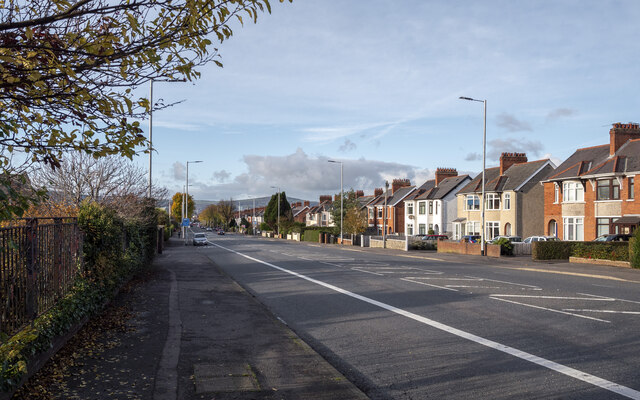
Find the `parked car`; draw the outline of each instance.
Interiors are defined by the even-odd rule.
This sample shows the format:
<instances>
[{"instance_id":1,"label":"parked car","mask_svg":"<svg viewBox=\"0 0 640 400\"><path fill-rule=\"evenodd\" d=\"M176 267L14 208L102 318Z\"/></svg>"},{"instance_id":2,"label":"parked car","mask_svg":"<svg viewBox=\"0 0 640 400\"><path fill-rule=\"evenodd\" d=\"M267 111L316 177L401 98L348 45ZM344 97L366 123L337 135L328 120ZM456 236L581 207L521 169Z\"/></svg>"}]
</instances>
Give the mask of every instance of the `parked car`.
<instances>
[{"instance_id":1,"label":"parked car","mask_svg":"<svg viewBox=\"0 0 640 400\"><path fill-rule=\"evenodd\" d=\"M529 243L541 241L560 241L560 239L554 236L531 236L526 238L523 242L525 243Z\"/></svg>"},{"instance_id":2,"label":"parked car","mask_svg":"<svg viewBox=\"0 0 640 400\"><path fill-rule=\"evenodd\" d=\"M212 229L211 227L207 227L206 230L207 231L209 232L213 230Z\"/></svg>"},{"instance_id":3,"label":"parked car","mask_svg":"<svg viewBox=\"0 0 640 400\"><path fill-rule=\"evenodd\" d=\"M522 242L522 238L519 236L497 236L488 243L495 243L499 240L503 238L505 238L509 240L510 242L515 243Z\"/></svg>"},{"instance_id":4,"label":"parked car","mask_svg":"<svg viewBox=\"0 0 640 400\"><path fill-rule=\"evenodd\" d=\"M426 241L449 240L447 235L429 234L430 235L425 235L420 237L421 240Z\"/></svg>"},{"instance_id":5,"label":"parked car","mask_svg":"<svg viewBox=\"0 0 640 400\"><path fill-rule=\"evenodd\" d=\"M205 233L195 233L193 239L193 244L194 246L201 245L208 245L208 242Z\"/></svg>"},{"instance_id":6,"label":"parked car","mask_svg":"<svg viewBox=\"0 0 640 400\"><path fill-rule=\"evenodd\" d=\"M481 235L465 235L460 240L460 242L479 243L481 239Z\"/></svg>"},{"instance_id":7,"label":"parked car","mask_svg":"<svg viewBox=\"0 0 640 400\"><path fill-rule=\"evenodd\" d=\"M598 237L593 241L602 241L606 242L613 241L624 241L626 242L630 240L630 238L634 235L626 234L609 234L607 235L603 235Z\"/></svg>"}]
</instances>

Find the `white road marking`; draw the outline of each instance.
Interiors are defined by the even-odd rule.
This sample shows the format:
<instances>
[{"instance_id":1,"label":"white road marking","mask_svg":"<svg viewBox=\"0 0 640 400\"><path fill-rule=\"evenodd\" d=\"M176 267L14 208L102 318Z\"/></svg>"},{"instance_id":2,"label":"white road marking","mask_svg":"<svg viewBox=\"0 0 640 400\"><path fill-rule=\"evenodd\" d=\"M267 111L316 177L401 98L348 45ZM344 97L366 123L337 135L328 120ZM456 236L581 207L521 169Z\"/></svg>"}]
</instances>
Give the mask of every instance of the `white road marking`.
<instances>
[{"instance_id":1,"label":"white road marking","mask_svg":"<svg viewBox=\"0 0 640 400\"><path fill-rule=\"evenodd\" d=\"M539 287L534 285L530 285L518 283L507 281L498 280L486 278L480 278L471 276L467 276L467 277L472 278L489 281L500 283L502 283L519 286L527 287L537 289L539 289Z\"/></svg>"},{"instance_id":2,"label":"white road marking","mask_svg":"<svg viewBox=\"0 0 640 400\"><path fill-rule=\"evenodd\" d=\"M494 289L500 289L500 287L492 287L480 286L462 285L445 285L445 287L452 288L475 288Z\"/></svg>"},{"instance_id":3,"label":"white road marking","mask_svg":"<svg viewBox=\"0 0 640 400\"><path fill-rule=\"evenodd\" d=\"M612 298L604 298L574 297L552 296L545 296L523 295L497 294L492 294L491 296L499 297L522 298L548 299L572 300L596 301L616 301Z\"/></svg>"},{"instance_id":4,"label":"white road marking","mask_svg":"<svg viewBox=\"0 0 640 400\"><path fill-rule=\"evenodd\" d=\"M350 269L360 272L371 274L379 276L384 276L384 274L380 273L378 273L370 271L363 270L359 268L355 267Z\"/></svg>"},{"instance_id":5,"label":"white road marking","mask_svg":"<svg viewBox=\"0 0 640 400\"><path fill-rule=\"evenodd\" d=\"M339 264L330 263L330 262L319 261L319 263L332 266L340 268L344 268L344 266Z\"/></svg>"},{"instance_id":6,"label":"white road marking","mask_svg":"<svg viewBox=\"0 0 640 400\"><path fill-rule=\"evenodd\" d=\"M626 300L625 299L611 298L614 300L624 302L632 303L636 304L640 304L640 301ZM583 293L579 293L577 294L583 295L595 297L600 298L608 299L611 297L607 297L589 294Z\"/></svg>"},{"instance_id":7,"label":"white road marking","mask_svg":"<svg viewBox=\"0 0 640 400\"><path fill-rule=\"evenodd\" d=\"M640 312L634 311L625 311L607 310L587 309L562 309L566 311L583 312L604 313L629 314L632 315L640 315Z\"/></svg>"},{"instance_id":8,"label":"white road marking","mask_svg":"<svg viewBox=\"0 0 640 400\"><path fill-rule=\"evenodd\" d=\"M359 300L405 317L473 342L502 352L587 383L632 399L640 400L640 391L618 384L596 376L523 351L479 336L447 325L436 321L372 299L346 290L341 288L275 265L222 246L214 244L215 246L245 258L318 285L353 298Z\"/></svg>"},{"instance_id":9,"label":"white road marking","mask_svg":"<svg viewBox=\"0 0 640 400\"><path fill-rule=\"evenodd\" d=\"M505 299L497 297L490 296L489 298L494 300L498 300L527 307L539 309L547 311L570 315L586 319L593 320L601 322L610 323L610 321L600 319L592 317L572 313L550 308L523 303Z\"/></svg>"}]
</instances>

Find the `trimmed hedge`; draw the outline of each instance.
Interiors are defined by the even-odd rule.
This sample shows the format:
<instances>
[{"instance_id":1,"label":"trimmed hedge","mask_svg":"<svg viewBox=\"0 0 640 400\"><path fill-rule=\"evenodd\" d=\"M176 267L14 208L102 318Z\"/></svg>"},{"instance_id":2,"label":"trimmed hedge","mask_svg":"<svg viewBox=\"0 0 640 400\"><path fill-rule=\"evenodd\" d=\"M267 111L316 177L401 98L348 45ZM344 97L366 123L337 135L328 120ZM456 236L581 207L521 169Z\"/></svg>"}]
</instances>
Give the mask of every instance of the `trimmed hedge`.
<instances>
[{"instance_id":1,"label":"trimmed hedge","mask_svg":"<svg viewBox=\"0 0 640 400\"><path fill-rule=\"evenodd\" d=\"M572 256L593 259L602 259L616 261L629 261L629 242L577 242L573 249Z\"/></svg>"},{"instance_id":2,"label":"trimmed hedge","mask_svg":"<svg viewBox=\"0 0 640 400\"><path fill-rule=\"evenodd\" d=\"M532 243L532 259L537 260L568 260L573 253L573 249L577 242L565 241L541 241Z\"/></svg>"},{"instance_id":3,"label":"trimmed hedge","mask_svg":"<svg viewBox=\"0 0 640 400\"><path fill-rule=\"evenodd\" d=\"M630 263L633 268L640 268L640 228L637 228L634 237L631 238L629 247L630 257Z\"/></svg>"},{"instance_id":4,"label":"trimmed hedge","mask_svg":"<svg viewBox=\"0 0 640 400\"><path fill-rule=\"evenodd\" d=\"M303 234L303 241L311 242L315 242L315 243L319 242L319 238L320 232L319 230L305 230Z\"/></svg>"}]
</instances>

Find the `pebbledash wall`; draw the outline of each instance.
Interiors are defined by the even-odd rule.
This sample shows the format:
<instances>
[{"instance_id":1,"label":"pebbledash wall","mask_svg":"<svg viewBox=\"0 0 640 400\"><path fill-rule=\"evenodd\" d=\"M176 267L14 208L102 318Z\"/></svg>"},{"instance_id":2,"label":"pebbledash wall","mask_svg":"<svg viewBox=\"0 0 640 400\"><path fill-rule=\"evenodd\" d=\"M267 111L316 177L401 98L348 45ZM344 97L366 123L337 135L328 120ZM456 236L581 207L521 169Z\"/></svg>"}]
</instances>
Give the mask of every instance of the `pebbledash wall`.
<instances>
[{"instance_id":1,"label":"pebbledash wall","mask_svg":"<svg viewBox=\"0 0 640 400\"><path fill-rule=\"evenodd\" d=\"M401 250L405 250L405 246L406 244L405 240L390 239L386 239L386 248L391 249ZM383 244L384 244L383 240L379 239L370 239L370 247L375 248L383 248Z\"/></svg>"}]
</instances>

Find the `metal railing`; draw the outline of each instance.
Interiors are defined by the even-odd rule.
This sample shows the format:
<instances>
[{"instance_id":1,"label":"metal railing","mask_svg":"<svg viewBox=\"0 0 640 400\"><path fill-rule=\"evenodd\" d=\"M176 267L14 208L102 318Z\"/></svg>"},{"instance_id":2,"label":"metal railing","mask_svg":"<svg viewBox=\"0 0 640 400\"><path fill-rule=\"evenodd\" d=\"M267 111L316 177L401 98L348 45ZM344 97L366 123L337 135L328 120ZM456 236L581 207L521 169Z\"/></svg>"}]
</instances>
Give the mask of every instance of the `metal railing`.
<instances>
[{"instance_id":1,"label":"metal railing","mask_svg":"<svg viewBox=\"0 0 640 400\"><path fill-rule=\"evenodd\" d=\"M12 335L50 308L69 291L73 284L81 263L82 245L82 236L75 218L31 218L13 221L11 226L0 228L0 331L5 334Z\"/></svg>"}]
</instances>

